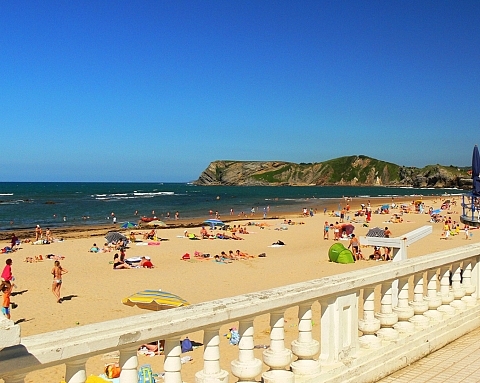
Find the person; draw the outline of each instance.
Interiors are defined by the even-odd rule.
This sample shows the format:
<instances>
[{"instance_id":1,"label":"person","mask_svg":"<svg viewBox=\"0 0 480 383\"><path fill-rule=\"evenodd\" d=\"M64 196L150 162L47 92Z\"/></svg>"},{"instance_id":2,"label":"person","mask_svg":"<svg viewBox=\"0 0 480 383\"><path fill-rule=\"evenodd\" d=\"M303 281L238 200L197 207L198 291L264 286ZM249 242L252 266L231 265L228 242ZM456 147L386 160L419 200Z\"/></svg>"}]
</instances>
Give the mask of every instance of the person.
<instances>
[{"instance_id":1,"label":"person","mask_svg":"<svg viewBox=\"0 0 480 383\"><path fill-rule=\"evenodd\" d=\"M176 211L175 216L175 220L178 220L179 218L179 213L180 212Z\"/></svg>"},{"instance_id":2,"label":"person","mask_svg":"<svg viewBox=\"0 0 480 383\"><path fill-rule=\"evenodd\" d=\"M13 252L15 249L16 244L17 246L18 239L15 234L16 233L13 233L11 239L11 248Z\"/></svg>"},{"instance_id":3,"label":"person","mask_svg":"<svg viewBox=\"0 0 480 383\"><path fill-rule=\"evenodd\" d=\"M469 238L469 225L465 224L464 227L465 239L468 240Z\"/></svg>"},{"instance_id":4,"label":"person","mask_svg":"<svg viewBox=\"0 0 480 383\"><path fill-rule=\"evenodd\" d=\"M116 216L114 215L112 219L113 224L116 224L117 220Z\"/></svg>"},{"instance_id":5,"label":"person","mask_svg":"<svg viewBox=\"0 0 480 383\"><path fill-rule=\"evenodd\" d=\"M352 247L352 251L355 257L355 260L359 260L364 258L363 257L360 252L360 243L358 239L359 238L356 238L355 234L351 234L351 238L348 247L349 250L351 246Z\"/></svg>"},{"instance_id":6,"label":"person","mask_svg":"<svg viewBox=\"0 0 480 383\"><path fill-rule=\"evenodd\" d=\"M210 237L208 232L204 226L202 226L200 232L200 236L204 239L208 239Z\"/></svg>"},{"instance_id":7,"label":"person","mask_svg":"<svg viewBox=\"0 0 480 383\"><path fill-rule=\"evenodd\" d=\"M390 237L392 234L388 227L385 227L384 232L385 238L390 238Z\"/></svg>"},{"instance_id":8,"label":"person","mask_svg":"<svg viewBox=\"0 0 480 383\"><path fill-rule=\"evenodd\" d=\"M143 257L142 255L141 260L139 264L139 267L148 268L153 268L155 267L151 261L150 257L144 256Z\"/></svg>"},{"instance_id":9,"label":"person","mask_svg":"<svg viewBox=\"0 0 480 383\"><path fill-rule=\"evenodd\" d=\"M51 242L49 243L53 242L53 238L51 232L49 228L47 228L46 231L46 238L47 242Z\"/></svg>"},{"instance_id":10,"label":"person","mask_svg":"<svg viewBox=\"0 0 480 383\"><path fill-rule=\"evenodd\" d=\"M113 261L113 269L131 269L131 266L120 260L118 253L115 253Z\"/></svg>"},{"instance_id":11,"label":"person","mask_svg":"<svg viewBox=\"0 0 480 383\"><path fill-rule=\"evenodd\" d=\"M2 313L7 319L11 319L10 312L10 306L11 302L10 300L11 292L13 287L10 283L2 282L0 290L1 290L3 294Z\"/></svg>"},{"instance_id":12,"label":"person","mask_svg":"<svg viewBox=\"0 0 480 383\"><path fill-rule=\"evenodd\" d=\"M95 242L89 251L94 253L98 253L100 250L98 246L96 244Z\"/></svg>"},{"instance_id":13,"label":"person","mask_svg":"<svg viewBox=\"0 0 480 383\"><path fill-rule=\"evenodd\" d=\"M324 236L324 240L328 240L329 238L329 232L330 226L328 222L329 221L325 221L324 226L324 230L323 234Z\"/></svg>"},{"instance_id":14,"label":"person","mask_svg":"<svg viewBox=\"0 0 480 383\"><path fill-rule=\"evenodd\" d=\"M143 237L144 239L148 239L153 240L155 236L155 229L152 229L151 231L144 234Z\"/></svg>"},{"instance_id":15,"label":"person","mask_svg":"<svg viewBox=\"0 0 480 383\"><path fill-rule=\"evenodd\" d=\"M56 260L54 263L54 267L53 267L51 272L53 276L52 289L52 291L54 295L57 299L57 303L62 303L62 300L60 296L60 292L62 283L62 275L68 273L68 270L64 269L60 264L60 261Z\"/></svg>"},{"instance_id":16,"label":"person","mask_svg":"<svg viewBox=\"0 0 480 383\"><path fill-rule=\"evenodd\" d=\"M5 261L6 264L2 272L1 277L2 281L7 282L10 284L13 282L14 278L12 274L12 271L11 266L13 262L10 258Z\"/></svg>"},{"instance_id":17,"label":"person","mask_svg":"<svg viewBox=\"0 0 480 383\"><path fill-rule=\"evenodd\" d=\"M381 253L379 245L374 247L374 252L370 257L370 259L377 260L375 261L381 260L383 259Z\"/></svg>"},{"instance_id":18,"label":"person","mask_svg":"<svg viewBox=\"0 0 480 383\"><path fill-rule=\"evenodd\" d=\"M40 240L41 239L43 235L42 230L40 226L40 225L37 224L35 229L35 233L36 241Z\"/></svg>"}]
</instances>

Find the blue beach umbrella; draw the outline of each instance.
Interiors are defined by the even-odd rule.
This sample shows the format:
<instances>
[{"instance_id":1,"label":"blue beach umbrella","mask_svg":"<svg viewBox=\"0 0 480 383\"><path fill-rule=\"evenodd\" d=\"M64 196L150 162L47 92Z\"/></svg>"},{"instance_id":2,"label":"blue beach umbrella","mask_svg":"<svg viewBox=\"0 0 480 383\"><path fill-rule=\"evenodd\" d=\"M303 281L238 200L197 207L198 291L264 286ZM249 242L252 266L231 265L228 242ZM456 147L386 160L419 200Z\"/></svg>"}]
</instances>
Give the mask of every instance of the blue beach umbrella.
<instances>
[{"instance_id":1,"label":"blue beach umbrella","mask_svg":"<svg viewBox=\"0 0 480 383\"><path fill-rule=\"evenodd\" d=\"M476 144L474 147L472 158L472 168L473 190L473 194L477 196L480 196L480 156L479 152L478 147Z\"/></svg>"},{"instance_id":2,"label":"blue beach umbrella","mask_svg":"<svg viewBox=\"0 0 480 383\"><path fill-rule=\"evenodd\" d=\"M124 222L121 226L122 229L129 229L136 228L138 225L135 223L127 221L128 222Z\"/></svg>"},{"instance_id":3,"label":"blue beach umbrella","mask_svg":"<svg viewBox=\"0 0 480 383\"><path fill-rule=\"evenodd\" d=\"M440 214L442 213L442 209L435 209L437 210L433 210L431 213L431 215Z\"/></svg>"}]
</instances>

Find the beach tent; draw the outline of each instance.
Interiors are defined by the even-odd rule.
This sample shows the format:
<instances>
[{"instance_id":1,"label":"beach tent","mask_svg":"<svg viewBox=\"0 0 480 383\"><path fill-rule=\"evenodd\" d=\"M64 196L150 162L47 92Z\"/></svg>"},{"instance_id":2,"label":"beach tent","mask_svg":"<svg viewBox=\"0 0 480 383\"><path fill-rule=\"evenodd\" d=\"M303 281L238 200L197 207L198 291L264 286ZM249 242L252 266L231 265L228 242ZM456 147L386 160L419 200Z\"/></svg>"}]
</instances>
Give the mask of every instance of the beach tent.
<instances>
[{"instance_id":1,"label":"beach tent","mask_svg":"<svg viewBox=\"0 0 480 383\"><path fill-rule=\"evenodd\" d=\"M341 243L335 243L330 247L329 252L329 257L330 261L338 263L346 264L355 262L353 255L351 251L345 248L345 246Z\"/></svg>"}]
</instances>

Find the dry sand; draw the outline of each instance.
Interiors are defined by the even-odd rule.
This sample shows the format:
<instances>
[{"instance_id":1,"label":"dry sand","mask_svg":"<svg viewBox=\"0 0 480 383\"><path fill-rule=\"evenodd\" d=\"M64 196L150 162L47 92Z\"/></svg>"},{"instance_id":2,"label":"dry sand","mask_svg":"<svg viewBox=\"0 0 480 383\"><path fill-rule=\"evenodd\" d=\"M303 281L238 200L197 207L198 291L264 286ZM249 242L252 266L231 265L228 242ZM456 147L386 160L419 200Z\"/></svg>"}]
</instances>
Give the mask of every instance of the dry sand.
<instances>
[{"instance_id":1,"label":"dry sand","mask_svg":"<svg viewBox=\"0 0 480 383\"><path fill-rule=\"evenodd\" d=\"M284 218L264 220L259 217L250 222L266 224L263 229L259 226L245 226L251 234L239 235L245 240L190 240L182 237L185 228L159 229L158 233L164 240L157 246L144 246L130 245L126 257L150 256L156 268L150 269L112 270L113 252L93 254L88 251L94 242L101 246L105 239L95 232L65 234L65 240L47 245L22 244L20 250L8 255L2 255L2 259L12 258L16 287L12 301L19 305L12 312L12 320L20 322L22 337L97 322L144 313L140 308L124 306L121 302L122 298L143 289L160 289L178 294L192 304L262 290L372 266L379 263L371 261L362 261L346 265L328 262L328 248L333 244L332 235L328 241L323 239L323 225L325 221L333 223L339 219L319 212L315 217L289 216L297 224L288 226L288 230L279 230ZM405 222L396 224L388 223L389 215L373 214L370 227L389 227L394 238L424 225L433 225L433 234L411 245L408 250L408 256L413 257L467 244L462 233L447 240L440 240L442 224L430 224L428 214L409 213L403 216ZM27 257L40 256L49 254L64 255L61 265L69 271L63 278L62 295L66 300L58 305L51 290L53 260L32 263L24 262ZM219 264L209 260L181 261L181 256L187 252L192 255L197 251L214 255L237 249L255 255L265 252L267 257L236 261L229 264ZM64 366L37 371L28 375L26 382L60 382L64 373ZM190 354L194 359L193 366L185 366L184 380L192 383L194 372L202 369L201 347ZM268 343L268 318L264 316L255 320L257 344ZM87 374L101 374L103 363L113 361L111 357L97 356L87 362ZM286 336L295 337L296 311L291 308L287 313ZM163 356L150 357L140 356L140 363L151 363L157 373L162 371ZM232 359L236 354L236 348L228 345L227 339L222 337L222 352L232 353ZM441 198L424 198L426 206L441 207ZM355 223L355 235L364 236L369 228ZM358 209L366 200L356 199L350 203L352 210ZM459 222L460 206L452 208L451 218ZM287 245L276 249L268 246L280 239ZM202 333L188 334L192 340L202 342ZM373 211L386 201L371 199ZM472 242L480 240L480 235L473 229ZM371 248L363 248L364 255L372 254ZM230 224L246 225L247 221L234 221ZM199 227L187 229L199 235ZM403 200L411 204L412 198ZM227 363L223 368L230 370ZM395 199L398 205L402 199ZM8 244L5 240L2 247Z\"/></svg>"}]
</instances>

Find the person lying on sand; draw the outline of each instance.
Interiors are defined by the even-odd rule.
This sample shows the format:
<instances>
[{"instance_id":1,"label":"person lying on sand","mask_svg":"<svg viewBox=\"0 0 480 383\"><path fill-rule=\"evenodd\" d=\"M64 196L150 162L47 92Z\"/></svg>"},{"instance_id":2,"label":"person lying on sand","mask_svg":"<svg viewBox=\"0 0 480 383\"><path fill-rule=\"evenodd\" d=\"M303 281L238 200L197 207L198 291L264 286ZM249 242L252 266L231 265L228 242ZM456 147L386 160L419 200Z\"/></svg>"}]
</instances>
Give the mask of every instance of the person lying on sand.
<instances>
[{"instance_id":1,"label":"person lying on sand","mask_svg":"<svg viewBox=\"0 0 480 383\"><path fill-rule=\"evenodd\" d=\"M143 256L142 255L141 260L139 264L139 267L148 268L153 268L155 267L152 262L151 263L150 257Z\"/></svg>"},{"instance_id":2,"label":"person lying on sand","mask_svg":"<svg viewBox=\"0 0 480 383\"><path fill-rule=\"evenodd\" d=\"M244 258L242 259L249 258L254 258L254 256L247 254L249 253L241 252L240 250L236 250L236 254L238 258Z\"/></svg>"}]
</instances>

